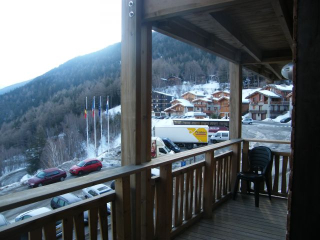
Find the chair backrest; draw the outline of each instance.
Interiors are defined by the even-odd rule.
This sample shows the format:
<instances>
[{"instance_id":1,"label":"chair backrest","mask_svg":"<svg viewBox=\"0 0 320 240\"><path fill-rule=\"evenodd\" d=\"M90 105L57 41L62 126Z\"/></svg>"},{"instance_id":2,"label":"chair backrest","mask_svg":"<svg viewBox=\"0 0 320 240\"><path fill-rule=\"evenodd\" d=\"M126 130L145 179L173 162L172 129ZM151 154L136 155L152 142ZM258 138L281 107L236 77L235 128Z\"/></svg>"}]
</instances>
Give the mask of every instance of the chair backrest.
<instances>
[{"instance_id":1,"label":"chair backrest","mask_svg":"<svg viewBox=\"0 0 320 240\"><path fill-rule=\"evenodd\" d=\"M272 154L271 150L267 147L263 146L259 146L254 148L249 152L249 157L250 171L252 172L261 171L263 175L264 174L265 174L269 167L272 162Z\"/></svg>"}]
</instances>

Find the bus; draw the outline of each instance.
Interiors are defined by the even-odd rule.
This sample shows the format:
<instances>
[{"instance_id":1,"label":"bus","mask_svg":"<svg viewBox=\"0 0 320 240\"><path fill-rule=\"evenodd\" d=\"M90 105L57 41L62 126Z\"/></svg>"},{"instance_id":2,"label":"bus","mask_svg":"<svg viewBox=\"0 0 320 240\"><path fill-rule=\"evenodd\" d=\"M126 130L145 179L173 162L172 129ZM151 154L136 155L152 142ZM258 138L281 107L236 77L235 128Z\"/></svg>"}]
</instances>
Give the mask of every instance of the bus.
<instances>
[{"instance_id":1,"label":"bus","mask_svg":"<svg viewBox=\"0 0 320 240\"><path fill-rule=\"evenodd\" d=\"M173 124L176 125L208 125L209 129L209 131L208 135L210 136L218 131L228 131L229 129L229 119L173 119Z\"/></svg>"}]
</instances>

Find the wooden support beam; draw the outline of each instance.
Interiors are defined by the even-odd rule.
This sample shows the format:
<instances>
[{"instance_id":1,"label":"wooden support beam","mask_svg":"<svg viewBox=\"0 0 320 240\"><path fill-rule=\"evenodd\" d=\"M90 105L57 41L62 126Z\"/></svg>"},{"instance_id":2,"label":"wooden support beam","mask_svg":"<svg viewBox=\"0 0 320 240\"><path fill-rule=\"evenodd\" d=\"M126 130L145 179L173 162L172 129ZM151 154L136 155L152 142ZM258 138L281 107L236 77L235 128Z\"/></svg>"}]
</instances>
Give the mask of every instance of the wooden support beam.
<instances>
[{"instance_id":1,"label":"wooden support beam","mask_svg":"<svg viewBox=\"0 0 320 240\"><path fill-rule=\"evenodd\" d=\"M281 74L281 69L279 69L279 67L277 65L273 64L265 64L266 67L272 71L272 72L277 78L277 79L281 80L279 79L283 79L282 75Z\"/></svg>"},{"instance_id":2,"label":"wooden support beam","mask_svg":"<svg viewBox=\"0 0 320 240\"><path fill-rule=\"evenodd\" d=\"M261 63L263 64L265 63L272 64L277 63L284 64L284 65L292 61L292 51L289 49L283 49L283 50L267 52L262 52L262 58L260 62ZM258 62L248 54L242 54L241 57L241 64L243 65L247 65L258 64L259 62Z\"/></svg>"},{"instance_id":3,"label":"wooden support beam","mask_svg":"<svg viewBox=\"0 0 320 240\"><path fill-rule=\"evenodd\" d=\"M235 48L223 42L212 35L195 27L191 24L181 19L173 21L167 22L163 22L153 25L154 30L176 39L211 53L233 62L239 62L239 59L236 59Z\"/></svg>"},{"instance_id":4,"label":"wooden support beam","mask_svg":"<svg viewBox=\"0 0 320 240\"><path fill-rule=\"evenodd\" d=\"M241 119L242 99L242 68L240 64L229 63L230 85L230 118L229 123L230 139L232 139L241 138L242 118Z\"/></svg>"},{"instance_id":5,"label":"wooden support beam","mask_svg":"<svg viewBox=\"0 0 320 240\"><path fill-rule=\"evenodd\" d=\"M140 165L151 160L150 152L151 146L151 56L152 52L151 27L150 23L142 24L142 13L143 1L128 1L122 0L122 29L121 72L121 107L122 111L121 116L121 142L122 166L127 165ZM146 185L141 183L141 173L130 176L129 204L131 204L131 220L132 226L128 226L128 219L123 219L127 222L117 221L117 228L123 228L119 224L129 228L131 227L130 238L135 239L141 239L141 235L145 235L146 229L146 225L140 223L145 221L146 215L145 208L146 200L141 198L145 191ZM117 205L117 211L125 212L119 208L127 207L123 205Z\"/></svg>"},{"instance_id":6,"label":"wooden support beam","mask_svg":"<svg viewBox=\"0 0 320 240\"><path fill-rule=\"evenodd\" d=\"M290 14L286 5L285 1L281 0L273 0L272 2L272 6L279 21L281 28L283 31L285 38L286 38L291 49L293 48L293 23L292 14Z\"/></svg>"},{"instance_id":7,"label":"wooden support beam","mask_svg":"<svg viewBox=\"0 0 320 240\"><path fill-rule=\"evenodd\" d=\"M253 40L249 38L247 34L242 30L232 18L224 13L220 12L217 12L209 14L212 16L214 22L222 29L226 32L228 32L239 45L242 45L242 49L244 50L254 58L257 62L261 62L262 58L262 54L260 49L255 45Z\"/></svg>"},{"instance_id":8,"label":"wooden support beam","mask_svg":"<svg viewBox=\"0 0 320 240\"><path fill-rule=\"evenodd\" d=\"M161 1L155 0L149 0L145 1L144 10L143 17L144 15L144 21L152 21L164 19L173 17L180 16L191 13L205 10L218 8L219 9L227 7L236 2L240 2L244 0L173 0L165 0Z\"/></svg>"},{"instance_id":9,"label":"wooden support beam","mask_svg":"<svg viewBox=\"0 0 320 240\"><path fill-rule=\"evenodd\" d=\"M241 115L242 103L242 67L240 64L236 64L229 62L230 86L230 116L229 125L230 139L241 138L242 128L242 119ZM239 170L241 155L241 144L236 144L231 146L233 153L231 165L231 189L234 189L234 185L236 180L236 176L240 169Z\"/></svg>"}]
</instances>

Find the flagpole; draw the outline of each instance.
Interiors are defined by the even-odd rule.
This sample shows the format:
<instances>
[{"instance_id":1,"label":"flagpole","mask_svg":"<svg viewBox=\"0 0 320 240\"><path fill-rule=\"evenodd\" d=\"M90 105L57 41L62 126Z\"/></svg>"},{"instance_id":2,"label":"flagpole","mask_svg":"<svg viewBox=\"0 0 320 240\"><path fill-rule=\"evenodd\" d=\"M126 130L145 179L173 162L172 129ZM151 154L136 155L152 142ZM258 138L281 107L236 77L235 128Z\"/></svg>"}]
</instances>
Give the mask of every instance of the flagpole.
<instances>
[{"instance_id":1,"label":"flagpole","mask_svg":"<svg viewBox=\"0 0 320 240\"><path fill-rule=\"evenodd\" d=\"M95 146L95 151L97 157L96 141L96 128L95 113L94 111L95 107L95 97L94 95L93 104L93 110L94 124L94 132Z\"/></svg>"},{"instance_id":2,"label":"flagpole","mask_svg":"<svg viewBox=\"0 0 320 240\"><path fill-rule=\"evenodd\" d=\"M107 110L106 108L107 114L107 119L108 125L107 123L108 131L108 155L109 153L110 146L109 139L109 115L108 111L109 105L109 96L107 96Z\"/></svg>"},{"instance_id":3,"label":"flagpole","mask_svg":"<svg viewBox=\"0 0 320 240\"><path fill-rule=\"evenodd\" d=\"M85 112L86 122L86 126L87 140L87 152L88 154L89 143L88 128L88 123L87 108L87 96L86 99L86 107Z\"/></svg>"},{"instance_id":4,"label":"flagpole","mask_svg":"<svg viewBox=\"0 0 320 240\"><path fill-rule=\"evenodd\" d=\"M103 153L102 144L102 104L101 100L102 102L101 97L100 95L100 102L99 113L100 119L101 133L101 144L100 142L101 149L101 153Z\"/></svg>"}]
</instances>

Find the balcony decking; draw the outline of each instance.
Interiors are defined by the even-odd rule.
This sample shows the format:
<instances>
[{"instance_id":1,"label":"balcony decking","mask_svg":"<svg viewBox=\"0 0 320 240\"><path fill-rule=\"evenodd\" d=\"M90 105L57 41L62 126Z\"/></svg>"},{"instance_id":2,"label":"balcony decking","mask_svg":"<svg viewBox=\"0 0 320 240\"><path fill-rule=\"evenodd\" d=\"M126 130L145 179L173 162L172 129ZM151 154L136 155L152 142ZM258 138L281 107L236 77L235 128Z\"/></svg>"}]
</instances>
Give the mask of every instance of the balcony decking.
<instances>
[{"instance_id":1,"label":"balcony decking","mask_svg":"<svg viewBox=\"0 0 320 240\"><path fill-rule=\"evenodd\" d=\"M263 239L267 240L274 239L285 239L286 235L287 211L287 199L273 198L271 202L266 196L260 196L260 207L258 208L254 206L254 195L238 194L236 201L229 200L214 211L212 219L202 219L184 232L173 239L181 240L190 239L196 240L221 239L227 240L232 239L242 240L253 239Z\"/></svg>"}]
</instances>

